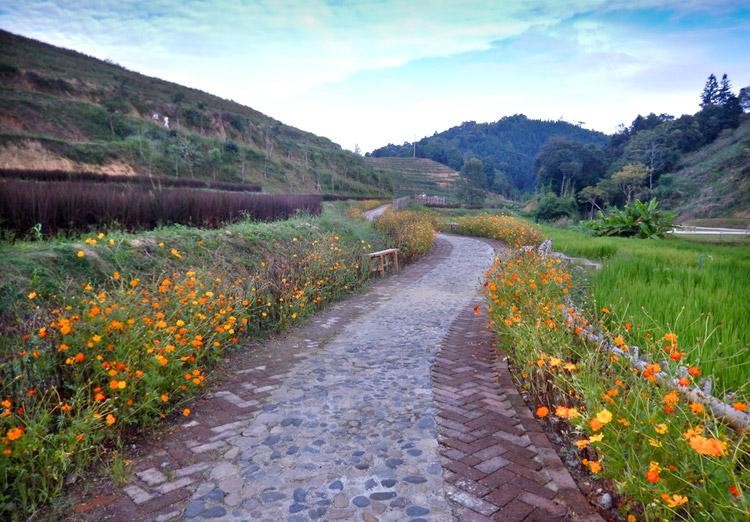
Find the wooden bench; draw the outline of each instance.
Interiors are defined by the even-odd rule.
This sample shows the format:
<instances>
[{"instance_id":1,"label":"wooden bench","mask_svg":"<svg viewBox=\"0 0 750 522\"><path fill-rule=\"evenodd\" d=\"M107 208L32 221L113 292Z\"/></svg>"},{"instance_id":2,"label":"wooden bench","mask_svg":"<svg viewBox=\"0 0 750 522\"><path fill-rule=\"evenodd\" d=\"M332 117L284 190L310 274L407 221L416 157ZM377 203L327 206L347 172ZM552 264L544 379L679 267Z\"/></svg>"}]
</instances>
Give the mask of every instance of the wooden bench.
<instances>
[{"instance_id":1,"label":"wooden bench","mask_svg":"<svg viewBox=\"0 0 750 522\"><path fill-rule=\"evenodd\" d=\"M370 272L379 271L381 276L384 276L386 267L391 266L392 265L397 272L399 270L398 259L398 249L392 248L366 254L370 267ZM374 264L373 261L377 261Z\"/></svg>"}]
</instances>

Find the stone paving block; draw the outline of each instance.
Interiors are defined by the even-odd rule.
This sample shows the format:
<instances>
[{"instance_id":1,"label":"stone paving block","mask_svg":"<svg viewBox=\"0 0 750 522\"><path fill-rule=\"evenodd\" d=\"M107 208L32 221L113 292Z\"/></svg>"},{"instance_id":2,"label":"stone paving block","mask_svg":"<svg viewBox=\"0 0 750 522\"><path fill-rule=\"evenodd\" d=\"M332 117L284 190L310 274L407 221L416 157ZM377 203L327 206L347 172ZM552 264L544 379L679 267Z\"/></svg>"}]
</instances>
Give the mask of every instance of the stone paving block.
<instances>
[{"instance_id":1,"label":"stone paving block","mask_svg":"<svg viewBox=\"0 0 750 522\"><path fill-rule=\"evenodd\" d=\"M155 468L150 468L136 473L136 476L145 483L150 486L154 486L166 481L167 481L167 477L160 471Z\"/></svg>"}]
</instances>

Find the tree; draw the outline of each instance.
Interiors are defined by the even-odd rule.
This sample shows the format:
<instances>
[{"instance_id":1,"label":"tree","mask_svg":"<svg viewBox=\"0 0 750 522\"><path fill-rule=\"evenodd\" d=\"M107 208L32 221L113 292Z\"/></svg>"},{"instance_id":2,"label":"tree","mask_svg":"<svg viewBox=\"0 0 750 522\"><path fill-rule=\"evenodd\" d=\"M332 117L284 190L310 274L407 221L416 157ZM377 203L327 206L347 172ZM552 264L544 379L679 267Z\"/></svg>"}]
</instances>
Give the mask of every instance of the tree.
<instances>
[{"instance_id":1,"label":"tree","mask_svg":"<svg viewBox=\"0 0 750 522\"><path fill-rule=\"evenodd\" d=\"M121 135L128 134L124 130L124 126L119 124L120 120L115 118L117 114L125 114L128 110L128 106L124 98L118 95L115 95L105 100L103 104L106 109L108 114L108 118L112 139L115 139L116 135Z\"/></svg>"},{"instance_id":2,"label":"tree","mask_svg":"<svg viewBox=\"0 0 750 522\"><path fill-rule=\"evenodd\" d=\"M599 204L600 203L604 203L607 198L607 192L602 188L598 186L586 186L578 192L577 199L580 203L590 205L589 219L593 219L594 209L603 210Z\"/></svg>"},{"instance_id":3,"label":"tree","mask_svg":"<svg viewBox=\"0 0 750 522\"><path fill-rule=\"evenodd\" d=\"M750 111L750 86L746 86L748 87L741 88L739 92L738 100L740 104L744 111Z\"/></svg>"},{"instance_id":4,"label":"tree","mask_svg":"<svg viewBox=\"0 0 750 522\"><path fill-rule=\"evenodd\" d=\"M726 73L725 72L722 76L721 82L719 90L717 94L717 104L721 105L725 105L729 101L730 97L734 96L731 90L731 84Z\"/></svg>"},{"instance_id":5,"label":"tree","mask_svg":"<svg viewBox=\"0 0 750 522\"><path fill-rule=\"evenodd\" d=\"M666 127L658 127L652 130L640 132L633 137L625 150L623 158L627 163L640 163L648 166L649 182L649 190L653 189L654 177L669 170L676 162L679 157L679 155L674 146L667 143Z\"/></svg>"},{"instance_id":6,"label":"tree","mask_svg":"<svg viewBox=\"0 0 750 522\"><path fill-rule=\"evenodd\" d=\"M485 198L486 177L484 173L483 165L481 160L475 158L471 158L465 162L460 172L460 177L458 181L458 192L461 200L470 205L481 205Z\"/></svg>"},{"instance_id":7,"label":"tree","mask_svg":"<svg viewBox=\"0 0 750 522\"><path fill-rule=\"evenodd\" d=\"M583 186L592 185L604 175L606 164L603 152L596 147L558 138L552 138L541 149L534 162L538 187L546 187L555 192L561 197L572 195Z\"/></svg>"},{"instance_id":8,"label":"tree","mask_svg":"<svg viewBox=\"0 0 750 522\"><path fill-rule=\"evenodd\" d=\"M220 167L222 163L222 153L220 149L216 147L213 147L207 151L207 159L210 166L211 166L213 179L216 180L217 176L217 172Z\"/></svg>"},{"instance_id":9,"label":"tree","mask_svg":"<svg viewBox=\"0 0 750 522\"><path fill-rule=\"evenodd\" d=\"M639 163L625 165L612 176L612 180L625 197L626 204L629 204L633 198L634 193L641 187L648 176L648 167Z\"/></svg>"},{"instance_id":10,"label":"tree","mask_svg":"<svg viewBox=\"0 0 750 522\"><path fill-rule=\"evenodd\" d=\"M701 101L700 105L703 109L711 105L717 105L718 103L719 86L715 75L712 73L708 78L703 90L701 97Z\"/></svg>"}]
</instances>

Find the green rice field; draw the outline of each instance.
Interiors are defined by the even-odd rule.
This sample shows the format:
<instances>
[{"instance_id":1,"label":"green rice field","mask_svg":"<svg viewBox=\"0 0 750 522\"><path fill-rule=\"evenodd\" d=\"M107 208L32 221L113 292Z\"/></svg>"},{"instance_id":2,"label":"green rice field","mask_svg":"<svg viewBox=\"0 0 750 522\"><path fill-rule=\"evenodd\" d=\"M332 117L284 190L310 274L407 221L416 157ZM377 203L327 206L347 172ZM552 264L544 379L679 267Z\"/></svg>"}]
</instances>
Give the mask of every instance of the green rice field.
<instances>
[{"instance_id":1,"label":"green rice field","mask_svg":"<svg viewBox=\"0 0 750 522\"><path fill-rule=\"evenodd\" d=\"M686 352L688 364L698 364L706 375L714 377L717 396L724 391L734 391L746 395L750 390L750 254L750 240L724 244L697 242L681 239L646 240L631 238L593 237L581 232L542 226L545 234L553 240L553 249L574 257L583 257L603 263L603 268L590 273L591 294L597 310L606 307L611 309L613 318L632 324L630 344L642 343L648 335L658 338L668 331L677 332L682 352Z\"/></svg>"}]
</instances>

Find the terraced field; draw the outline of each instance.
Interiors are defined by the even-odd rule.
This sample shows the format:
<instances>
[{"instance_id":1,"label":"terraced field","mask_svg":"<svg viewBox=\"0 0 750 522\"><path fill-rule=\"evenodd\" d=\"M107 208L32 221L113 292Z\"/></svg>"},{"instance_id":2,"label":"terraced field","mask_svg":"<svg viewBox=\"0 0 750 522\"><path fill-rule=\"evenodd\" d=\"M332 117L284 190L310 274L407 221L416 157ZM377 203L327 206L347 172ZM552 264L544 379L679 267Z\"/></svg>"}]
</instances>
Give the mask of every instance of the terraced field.
<instances>
[{"instance_id":1,"label":"terraced field","mask_svg":"<svg viewBox=\"0 0 750 522\"><path fill-rule=\"evenodd\" d=\"M452 195L456 180L459 176L458 172L445 165L426 158L382 157L369 157L365 160L378 171L390 175L393 181L394 196L411 195L421 193L432 195L441 195L448 196Z\"/></svg>"}]
</instances>

